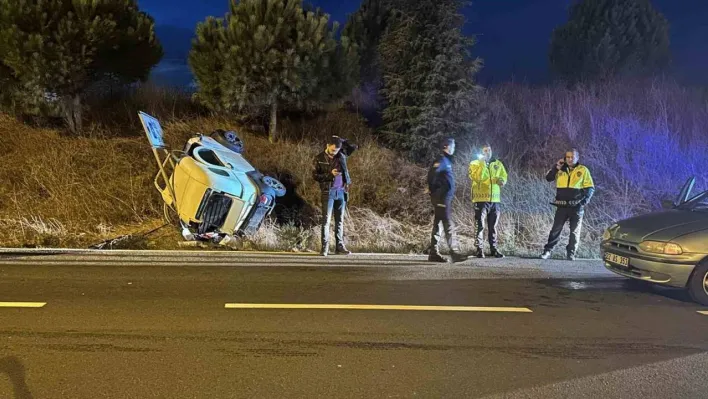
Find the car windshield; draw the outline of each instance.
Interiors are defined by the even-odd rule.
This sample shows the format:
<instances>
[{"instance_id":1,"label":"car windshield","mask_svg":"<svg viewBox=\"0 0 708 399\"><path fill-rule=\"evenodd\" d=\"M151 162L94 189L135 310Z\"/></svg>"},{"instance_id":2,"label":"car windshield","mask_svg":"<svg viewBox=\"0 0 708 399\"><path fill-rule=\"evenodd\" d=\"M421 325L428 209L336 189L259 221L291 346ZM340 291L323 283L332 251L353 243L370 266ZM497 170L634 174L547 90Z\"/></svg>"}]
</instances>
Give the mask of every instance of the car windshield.
<instances>
[{"instance_id":1,"label":"car windshield","mask_svg":"<svg viewBox=\"0 0 708 399\"><path fill-rule=\"evenodd\" d=\"M694 197L686 202L682 204L677 208L681 209L690 210L695 211L708 212L708 191L704 191L704 192Z\"/></svg>"}]
</instances>

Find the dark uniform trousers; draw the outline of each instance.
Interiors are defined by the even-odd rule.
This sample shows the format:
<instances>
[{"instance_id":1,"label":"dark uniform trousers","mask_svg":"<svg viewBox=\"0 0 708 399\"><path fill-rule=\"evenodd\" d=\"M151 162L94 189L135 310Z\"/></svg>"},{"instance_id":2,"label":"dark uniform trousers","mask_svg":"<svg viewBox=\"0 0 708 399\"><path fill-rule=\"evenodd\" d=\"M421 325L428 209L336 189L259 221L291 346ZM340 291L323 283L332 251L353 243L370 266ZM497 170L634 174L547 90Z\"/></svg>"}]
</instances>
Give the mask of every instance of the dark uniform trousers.
<instances>
[{"instance_id":1,"label":"dark uniform trousers","mask_svg":"<svg viewBox=\"0 0 708 399\"><path fill-rule=\"evenodd\" d=\"M328 247L330 240L330 222L334 214L334 223L336 246L338 248L344 245L344 214L346 206L346 197L344 188L333 188L328 191L322 191L322 221L321 240L323 248Z\"/></svg>"},{"instance_id":2,"label":"dark uniform trousers","mask_svg":"<svg viewBox=\"0 0 708 399\"><path fill-rule=\"evenodd\" d=\"M434 209L434 217L433 228L431 238L431 247L434 252L439 254L439 244L444 232L446 240L451 252L457 252L458 248L455 230L455 226L451 218L451 204L437 204L433 203Z\"/></svg>"},{"instance_id":3,"label":"dark uniform trousers","mask_svg":"<svg viewBox=\"0 0 708 399\"><path fill-rule=\"evenodd\" d=\"M487 202L475 202L475 222L476 228L475 247L479 249L483 249L484 235L483 236L484 223L486 222L488 233L488 239L492 250L496 250L498 237L497 228L498 223L501 210L501 206L499 203Z\"/></svg>"},{"instance_id":4,"label":"dark uniform trousers","mask_svg":"<svg viewBox=\"0 0 708 399\"><path fill-rule=\"evenodd\" d=\"M570 235L569 242L566 248L569 254L575 254L578 247L580 234L584 215L584 207L580 206L581 207L558 207L556 211L552 228L549 234L548 241L544 248L545 251L552 251L555 246L559 243L561 234L565 223L569 221L570 227Z\"/></svg>"}]
</instances>

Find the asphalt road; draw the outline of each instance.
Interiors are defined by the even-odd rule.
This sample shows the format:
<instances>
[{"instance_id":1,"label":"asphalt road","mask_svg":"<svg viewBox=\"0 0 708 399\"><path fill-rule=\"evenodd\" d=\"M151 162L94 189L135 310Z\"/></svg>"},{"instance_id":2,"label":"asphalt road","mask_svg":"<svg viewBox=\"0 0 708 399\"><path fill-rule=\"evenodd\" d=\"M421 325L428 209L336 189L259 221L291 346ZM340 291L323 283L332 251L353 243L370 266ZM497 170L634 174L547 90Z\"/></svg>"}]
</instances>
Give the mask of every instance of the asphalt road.
<instances>
[{"instance_id":1,"label":"asphalt road","mask_svg":"<svg viewBox=\"0 0 708 399\"><path fill-rule=\"evenodd\" d=\"M681 291L630 284L606 271L598 261L563 262L522 259L488 259L443 266L426 264L423 257L383 256L327 257L229 253L33 252L0 251L0 398L401 398L708 398L708 316ZM310 305L359 305L356 309L283 308ZM246 309L242 307L274 305L281 309ZM385 310L370 310L361 305L390 306ZM412 311L404 306L437 306Z\"/></svg>"}]
</instances>

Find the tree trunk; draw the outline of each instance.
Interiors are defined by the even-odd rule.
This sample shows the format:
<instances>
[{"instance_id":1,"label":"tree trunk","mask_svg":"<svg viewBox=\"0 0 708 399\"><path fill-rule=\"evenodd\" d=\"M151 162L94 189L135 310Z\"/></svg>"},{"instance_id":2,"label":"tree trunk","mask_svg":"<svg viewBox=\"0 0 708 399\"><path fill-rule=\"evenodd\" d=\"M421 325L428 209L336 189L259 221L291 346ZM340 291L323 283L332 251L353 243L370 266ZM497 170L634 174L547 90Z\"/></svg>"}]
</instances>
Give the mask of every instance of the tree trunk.
<instances>
[{"instance_id":1,"label":"tree trunk","mask_svg":"<svg viewBox=\"0 0 708 399\"><path fill-rule=\"evenodd\" d=\"M278 104L277 99L273 98L271 102L269 132L269 142L273 144L276 140L277 132L277 118Z\"/></svg>"},{"instance_id":2,"label":"tree trunk","mask_svg":"<svg viewBox=\"0 0 708 399\"><path fill-rule=\"evenodd\" d=\"M82 132L82 112L80 95L77 94L72 96L66 96L62 97L61 104L62 111L64 119L70 131L74 134L78 134Z\"/></svg>"}]
</instances>

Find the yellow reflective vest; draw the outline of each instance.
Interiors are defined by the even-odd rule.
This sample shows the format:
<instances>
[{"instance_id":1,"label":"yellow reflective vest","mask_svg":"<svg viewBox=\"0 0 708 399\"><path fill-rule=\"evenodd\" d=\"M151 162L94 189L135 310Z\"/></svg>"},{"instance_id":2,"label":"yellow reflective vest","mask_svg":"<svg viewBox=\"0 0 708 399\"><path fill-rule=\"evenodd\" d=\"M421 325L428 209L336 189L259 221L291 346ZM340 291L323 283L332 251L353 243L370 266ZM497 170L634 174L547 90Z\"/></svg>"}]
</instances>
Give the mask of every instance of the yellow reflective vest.
<instances>
[{"instance_id":1,"label":"yellow reflective vest","mask_svg":"<svg viewBox=\"0 0 708 399\"><path fill-rule=\"evenodd\" d=\"M546 177L548 181L555 181L556 185L556 199L555 203L560 206L584 206L594 194L594 183L588 168L578 163L574 168L566 166L558 170L554 167L549 171Z\"/></svg>"},{"instance_id":2,"label":"yellow reflective vest","mask_svg":"<svg viewBox=\"0 0 708 399\"><path fill-rule=\"evenodd\" d=\"M501 202L501 189L498 183L502 181L506 183L508 177L506 169L500 160L494 159L488 164L483 160L475 160L470 162L469 171L469 177L472 183L471 192L473 202L492 202L497 203Z\"/></svg>"}]
</instances>

